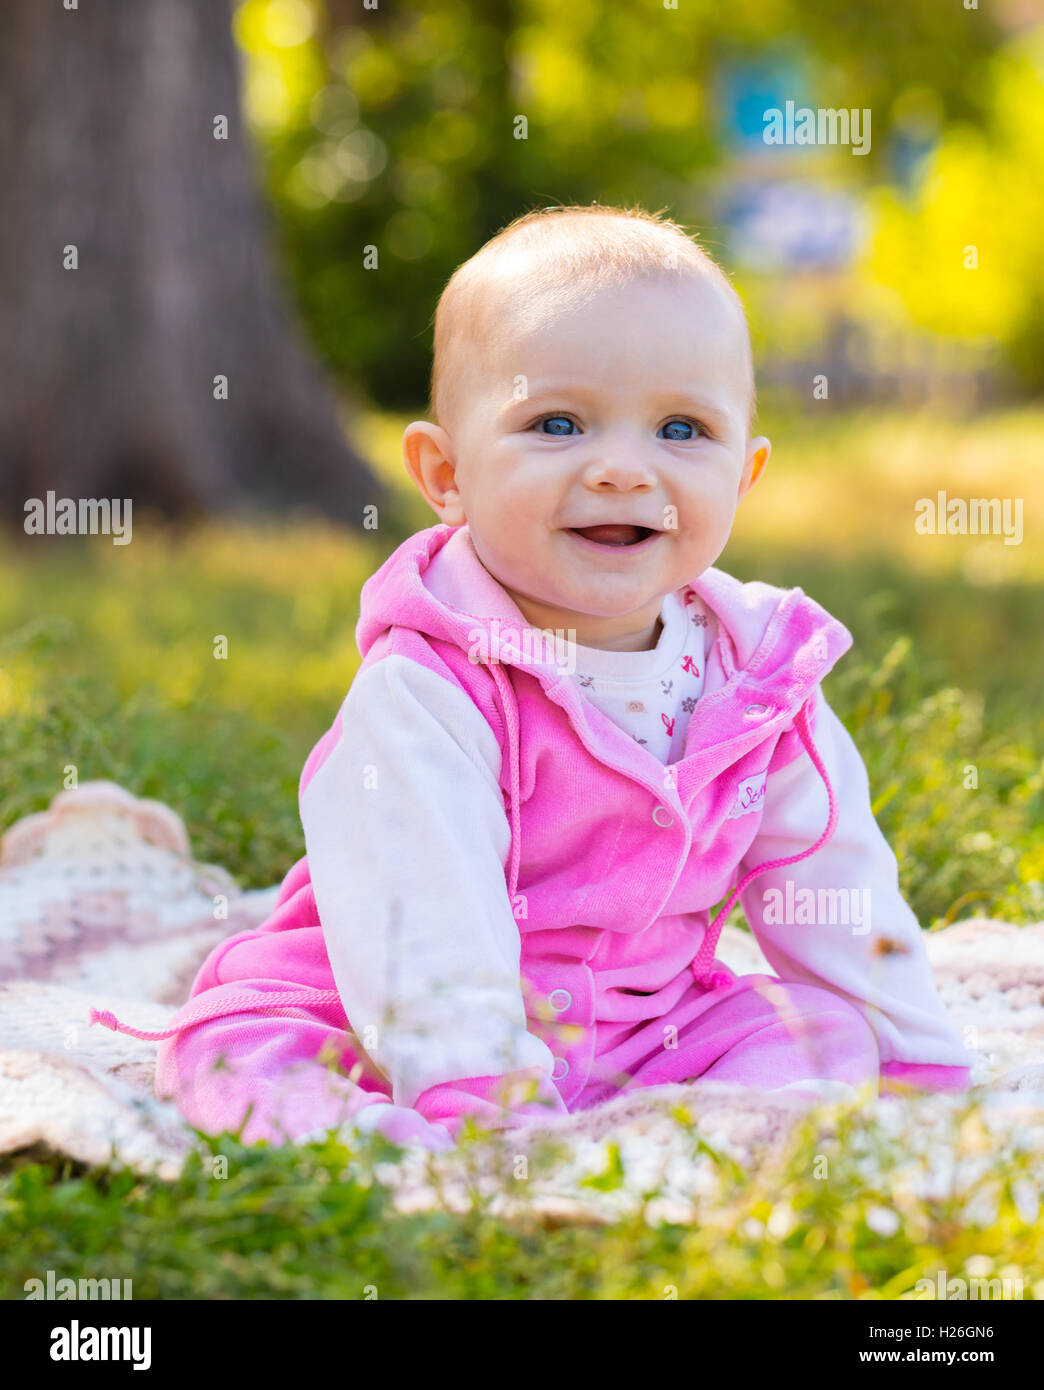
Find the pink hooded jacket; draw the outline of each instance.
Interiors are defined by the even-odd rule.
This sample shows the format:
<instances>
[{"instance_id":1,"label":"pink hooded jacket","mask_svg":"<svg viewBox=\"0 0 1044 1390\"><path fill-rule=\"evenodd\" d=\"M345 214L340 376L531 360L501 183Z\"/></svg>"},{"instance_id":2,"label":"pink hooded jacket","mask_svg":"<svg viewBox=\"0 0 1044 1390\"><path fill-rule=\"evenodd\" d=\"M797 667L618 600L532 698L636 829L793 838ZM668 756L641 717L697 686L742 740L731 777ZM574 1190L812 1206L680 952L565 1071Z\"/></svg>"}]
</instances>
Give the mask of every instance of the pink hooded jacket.
<instances>
[{"instance_id":1,"label":"pink hooded jacket","mask_svg":"<svg viewBox=\"0 0 1044 1390\"><path fill-rule=\"evenodd\" d=\"M588 1107L614 1094L620 1079L599 1073L599 1028L628 1026L662 1049L665 1023L696 996L733 986L735 976L714 959L719 933L737 897L777 975L830 986L863 1007L879 1042L882 1073L949 1090L966 1085L970 1059L936 992L916 921L898 895L894 857L871 820L865 774L835 789L815 745L817 721L829 716L819 683L851 644L850 633L803 592L738 581L712 567L688 586L717 620L717 638L707 658L704 693L691 714L682 758L668 769L599 712L561 670L517 646L526 620L477 558L467 528L437 525L406 540L363 586L357 636L364 671L395 656L416 664L467 695L495 736L501 754L499 781L511 834L503 884L517 924L526 1028L549 1047L553 1068L531 1067L512 1075L448 1076L404 1101L425 1118L455 1130L466 1114L500 1125ZM288 872L271 919L222 943L203 964L184 1009L163 1033L138 1033L102 1012L91 1020L160 1041L156 1091L175 1098L190 1121L205 1129L233 1128L246 1111L245 1139L302 1134L371 1103L402 1102L353 1032L334 982L306 856ZM760 888L800 870L808 884L840 822L833 872L871 879L894 919L864 938L767 925ZM806 755L826 791L820 832L782 855L758 859L763 790L783 770ZM313 778L345 737L343 710L306 761L300 785L303 819ZM289 1097L277 1085L293 1066L298 1078Z\"/></svg>"}]
</instances>

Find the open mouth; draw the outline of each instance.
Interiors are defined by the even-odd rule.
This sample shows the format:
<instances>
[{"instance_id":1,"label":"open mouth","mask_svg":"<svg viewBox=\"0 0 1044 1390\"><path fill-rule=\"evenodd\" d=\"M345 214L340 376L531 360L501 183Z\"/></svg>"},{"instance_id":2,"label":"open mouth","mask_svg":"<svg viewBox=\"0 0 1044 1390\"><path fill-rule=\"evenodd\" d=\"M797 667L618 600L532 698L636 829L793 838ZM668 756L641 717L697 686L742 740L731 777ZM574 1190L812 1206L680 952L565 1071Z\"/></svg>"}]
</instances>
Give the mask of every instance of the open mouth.
<instances>
[{"instance_id":1,"label":"open mouth","mask_svg":"<svg viewBox=\"0 0 1044 1390\"><path fill-rule=\"evenodd\" d=\"M659 533L649 528L631 524L604 524L580 528L569 528L571 534L591 543L608 548L630 548L641 544Z\"/></svg>"}]
</instances>

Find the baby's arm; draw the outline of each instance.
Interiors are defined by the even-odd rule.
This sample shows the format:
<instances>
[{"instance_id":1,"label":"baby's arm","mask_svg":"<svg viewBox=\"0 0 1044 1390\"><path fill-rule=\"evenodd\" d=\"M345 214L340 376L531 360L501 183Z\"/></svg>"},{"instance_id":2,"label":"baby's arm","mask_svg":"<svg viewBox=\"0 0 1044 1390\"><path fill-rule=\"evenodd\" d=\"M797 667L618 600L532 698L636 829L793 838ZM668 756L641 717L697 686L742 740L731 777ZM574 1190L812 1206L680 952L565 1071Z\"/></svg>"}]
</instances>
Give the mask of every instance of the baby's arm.
<instances>
[{"instance_id":1,"label":"baby's arm","mask_svg":"<svg viewBox=\"0 0 1044 1390\"><path fill-rule=\"evenodd\" d=\"M511 836L498 777L501 755L496 737L470 697L452 681L407 658L393 654L359 673L341 709L341 738L303 790L301 808L311 878L333 975L351 1027L392 1088L392 1101L454 1131L469 1113L496 1127L567 1111L550 1077L554 1059L547 1045L527 1031L520 976L520 934L508 897L504 868ZM514 1087L513 1098L497 1099L506 1082Z\"/></svg>"},{"instance_id":2,"label":"baby's arm","mask_svg":"<svg viewBox=\"0 0 1044 1390\"><path fill-rule=\"evenodd\" d=\"M780 978L828 986L862 1009L878 1040L884 1091L895 1081L936 1090L962 1090L968 1085L972 1055L965 1047L938 994L918 922L899 891L897 860L872 815L866 767L846 729L818 690L816 698L814 742L833 789L838 808L837 828L824 846L804 861L758 875L741 895L743 909L769 963ZM767 779L763 820L741 867L741 874L762 862L797 854L820 838L828 819L827 790L805 751ZM814 922L801 924L802 889L815 895ZM831 896L819 891L843 890ZM791 887L788 911L787 880Z\"/></svg>"}]
</instances>

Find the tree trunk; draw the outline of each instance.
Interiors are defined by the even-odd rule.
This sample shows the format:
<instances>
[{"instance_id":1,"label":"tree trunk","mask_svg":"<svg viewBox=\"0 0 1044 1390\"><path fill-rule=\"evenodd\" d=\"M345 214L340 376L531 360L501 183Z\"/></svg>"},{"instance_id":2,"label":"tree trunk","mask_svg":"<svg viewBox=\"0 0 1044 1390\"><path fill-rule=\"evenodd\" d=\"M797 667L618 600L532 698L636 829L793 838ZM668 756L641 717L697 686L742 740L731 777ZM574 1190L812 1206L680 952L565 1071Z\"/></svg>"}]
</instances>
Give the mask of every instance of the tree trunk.
<instances>
[{"instance_id":1,"label":"tree trunk","mask_svg":"<svg viewBox=\"0 0 1044 1390\"><path fill-rule=\"evenodd\" d=\"M341 434L333 399L303 342L270 253L240 108L237 62L228 0L82 0L78 9L69 0L4 0L0 49L0 187L5 205L0 220L0 510L20 525L28 497L127 497L171 516L298 504L361 526L363 507L386 495ZM227 116L228 139L214 139L215 117ZM215 399L216 377L227 377L227 399ZM69 246L75 248L79 268L63 267Z\"/></svg>"}]
</instances>

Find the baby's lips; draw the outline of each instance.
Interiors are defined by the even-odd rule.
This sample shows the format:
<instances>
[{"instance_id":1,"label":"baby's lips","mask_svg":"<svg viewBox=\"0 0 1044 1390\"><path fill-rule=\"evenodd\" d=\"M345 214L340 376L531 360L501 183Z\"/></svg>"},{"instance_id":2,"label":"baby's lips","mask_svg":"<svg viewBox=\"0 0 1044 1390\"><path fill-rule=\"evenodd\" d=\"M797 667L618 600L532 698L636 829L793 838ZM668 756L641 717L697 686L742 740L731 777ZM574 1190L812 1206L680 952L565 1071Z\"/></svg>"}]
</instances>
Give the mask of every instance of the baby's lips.
<instances>
[{"instance_id":1,"label":"baby's lips","mask_svg":"<svg viewBox=\"0 0 1044 1390\"><path fill-rule=\"evenodd\" d=\"M615 545L626 545L635 543L645 538L648 529L632 524L605 524L573 529L586 538L597 543Z\"/></svg>"}]
</instances>

